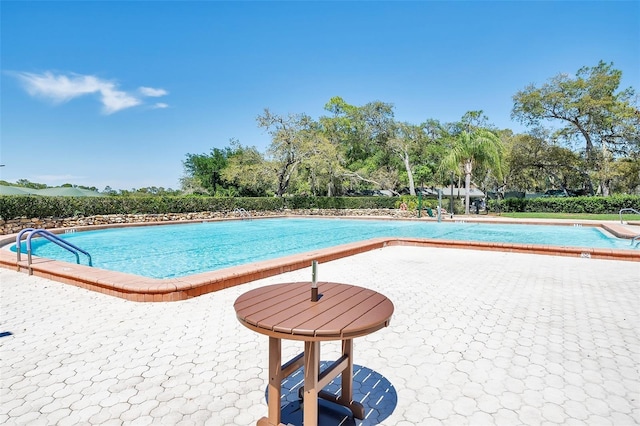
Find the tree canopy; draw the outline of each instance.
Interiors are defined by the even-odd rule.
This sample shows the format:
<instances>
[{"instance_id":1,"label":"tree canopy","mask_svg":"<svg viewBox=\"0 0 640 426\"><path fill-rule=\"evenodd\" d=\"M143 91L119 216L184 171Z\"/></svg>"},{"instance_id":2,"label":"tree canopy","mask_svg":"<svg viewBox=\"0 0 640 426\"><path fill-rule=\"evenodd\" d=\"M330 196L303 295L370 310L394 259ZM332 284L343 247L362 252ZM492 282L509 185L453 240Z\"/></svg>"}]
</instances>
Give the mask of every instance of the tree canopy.
<instances>
[{"instance_id":1,"label":"tree canopy","mask_svg":"<svg viewBox=\"0 0 640 426\"><path fill-rule=\"evenodd\" d=\"M447 185L451 170L469 187L473 184L483 189L540 192L550 189L562 189L567 195L575 193L595 193L594 182L602 195L609 195L610 191L640 193L640 114L633 88L619 90L621 72L601 61L596 66L580 68L574 78L560 73L541 86L529 85L514 95L512 118L530 127L527 134L513 134L512 130L496 128L482 110L467 111L458 121L443 123L434 118L426 118L421 124L396 121L393 104L376 100L360 106L350 104L336 95L324 105L325 114L316 119L304 113L276 114L267 108L256 118L258 126L264 128L271 137L271 143L264 153L233 140L228 148L212 148L209 154L186 154L183 190L220 196L235 196L304 194L335 196L384 189L415 195L417 187Z\"/></svg>"},{"instance_id":2,"label":"tree canopy","mask_svg":"<svg viewBox=\"0 0 640 426\"><path fill-rule=\"evenodd\" d=\"M612 160L639 150L640 146L640 112L634 103L634 91L631 87L618 92L622 75L621 71L614 69L613 65L601 61L594 67L584 67L578 70L574 79L565 74L557 75L541 86L530 85L515 94L512 117L527 126L540 126L544 121L559 122L561 126L556 129L555 136L569 144L582 139L584 148L581 153L590 168L591 174L599 183L599 192L608 196L612 178L609 165Z\"/></svg>"}]
</instances>

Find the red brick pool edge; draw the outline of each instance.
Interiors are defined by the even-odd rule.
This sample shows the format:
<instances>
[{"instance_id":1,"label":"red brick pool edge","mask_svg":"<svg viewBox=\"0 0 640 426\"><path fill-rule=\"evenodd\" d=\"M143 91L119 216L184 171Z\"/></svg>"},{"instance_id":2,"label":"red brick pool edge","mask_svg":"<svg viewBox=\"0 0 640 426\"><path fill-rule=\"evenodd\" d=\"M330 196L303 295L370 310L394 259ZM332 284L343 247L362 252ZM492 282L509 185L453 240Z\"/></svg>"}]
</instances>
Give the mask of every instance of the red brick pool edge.
<instances>
[{"instance_id":1,"label":"red brick pool edge","mask_svg":"<svg viewBox=\"0 0 640 426\"><path fill-rule=\"evenodd\" d=\"M640 250L625 250L550 246L544 245L443 240L393 237L395 238L377 238L303 253L265 261L177 278L165 279L156 279L42 258L34 258L31 267L33 275L76 286L132 301L147 302L179 301L264 278L308 267L314 259L321 263L385 247L401 245L407 246L449 248L513 252L546 255L629 261L640 262ZM16 254L8 250L0 250L0 267L28 272L26 261L17 262ZM634 236L632 231L623 225L609 224L584 224L588 226L600 226L617 237L630 238ZM0 238L0 246L15 242L15 235ZM531 221L517 223L556 225L568 225L567 223ZM490 223L486 219L477 222ZM495 222L506 223L503 219Z\"/></svg>"}]
</instances>

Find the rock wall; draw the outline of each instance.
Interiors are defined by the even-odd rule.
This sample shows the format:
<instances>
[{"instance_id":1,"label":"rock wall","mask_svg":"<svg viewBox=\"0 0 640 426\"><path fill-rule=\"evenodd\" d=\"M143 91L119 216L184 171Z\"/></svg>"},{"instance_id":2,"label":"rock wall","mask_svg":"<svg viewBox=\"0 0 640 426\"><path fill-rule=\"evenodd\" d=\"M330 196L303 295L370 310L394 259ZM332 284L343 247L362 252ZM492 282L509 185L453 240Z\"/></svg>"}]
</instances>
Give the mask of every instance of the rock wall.
<instances>
[{"instance_id":1,"label":"rock wall","mask_svg":"<svg viewBox=\"0 0 640 426\"><path fill-rule=\"evenodd\" d=\"M22 218L5 221L0 219L0 235L6 235L16 233L25 228L49 229L58 228L72 228L90 226L102 226L147 223L212 220L230 218L236 218L282 216L372 216L406 218L417 218L417 211L406 211L391 209L312 209L286 210L278 211L221 212L176 213L166 214L117 214L111 215L81 216L66 218L56 218L52 217L42 218Z\"/></svg>"}]
</instances>

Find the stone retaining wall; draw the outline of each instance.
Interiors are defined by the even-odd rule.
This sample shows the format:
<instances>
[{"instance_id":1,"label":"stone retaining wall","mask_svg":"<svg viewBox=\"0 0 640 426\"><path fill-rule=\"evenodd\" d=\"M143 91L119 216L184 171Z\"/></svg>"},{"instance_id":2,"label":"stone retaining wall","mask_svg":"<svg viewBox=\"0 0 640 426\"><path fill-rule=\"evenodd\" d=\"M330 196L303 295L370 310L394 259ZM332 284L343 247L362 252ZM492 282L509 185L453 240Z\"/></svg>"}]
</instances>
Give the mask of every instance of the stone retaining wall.
<instances>
[{"instance_id":1,"label":"stone retaining wall","mask_svg":"<svg viewBox=\"0 0 640 426\"><path fill-rule=\"evenodd\" d=\"M247 213L252 217L316 215L317 216L376 216L406 218L417 217L417 211L406 211L391 209L310 209L290 210L286 209L279 211L252 211L242 214L238 212L209 212L187 213L153 214L117 214L111 215L81 216L66 218L56 218L52 217L42 218L22 218L5 221L0 219L0 235L6 235L16 233L25 228L49 229L58 228L70 228L87 226L144 223L192 221L247 217Z\"/></svg>"}]
</instances>

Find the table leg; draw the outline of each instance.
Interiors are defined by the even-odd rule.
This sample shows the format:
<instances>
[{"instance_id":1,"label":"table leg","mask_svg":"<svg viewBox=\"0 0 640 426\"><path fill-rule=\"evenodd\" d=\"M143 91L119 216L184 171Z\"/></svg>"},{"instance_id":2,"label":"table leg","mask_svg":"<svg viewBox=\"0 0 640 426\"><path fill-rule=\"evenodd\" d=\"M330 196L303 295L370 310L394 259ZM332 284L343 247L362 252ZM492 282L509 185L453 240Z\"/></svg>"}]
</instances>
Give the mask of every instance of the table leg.
<instances>
[{"instance_id":1,"label":"table leg","mask_svg":"<svg viewBox=\"0 0 640 426\"><path fill-rule=\"evenodd\" d=\"M281 385L282 381L281 366L281 339L272 337L269 337L269 373L268 396L268 419L262 418L258 423L258 425L279 425L281 421ZM267 419L267 423L263 422Z\"/></svg>"},{"instance_id":2,"label":"table leg","mask_svg":"<svg viewBox=\"0 0 640 426\"><path fill-rule=\"evenodd\" d=\"M353 347L353 339L342 340L342 355L348 357L348 364L342 372L341 375L341 393L340 400L342 404L347 406L351 403L353 395Z\"/></svg>"},{"instance_id":3,"label":"table leg","mask_svg":"<svg viewBox=\"0 0 640 426\"><path fill-rule=\"evenodd\" d=\"M309 341L305 341L304 359L304 399L303 404L304 418L304 426L317 426L318 418L318 382L320 355L320 342Z\"/></svg>"},{"instance_id":4,"label":"table leg","mask_svg":"<svg viewBox=\"0 0 640 426\"><path fill-rule=\"evenodd\" d=\"M348 364L341 373L341 394L338 400L340 404L349 408L352 412L355 418L364 419L365 412L364 407L360 402L353 401L353 339L342 340L342 355L348 359Z\"/></svg>"},{"instance_id":5,"label":"table leg","mask_svg":"<svg viewBox=\"0 0 640 426\"><path fill-rule=\"evenodd\" d=\"M365 416L364 406L360 403L353 400L353 339L347 339L342 342L342 357L326 369L319 375L320 347L320 342L305 342L304 361L304 385L299 394L303 399L304 422L305 426L309 425L316 426L318 417L318 397L326 400L341 405L350 409L354 417L362 420ZM340 397L321 389L339 374L341 375L341 388Z\"/></svg>"}]
</instances>

